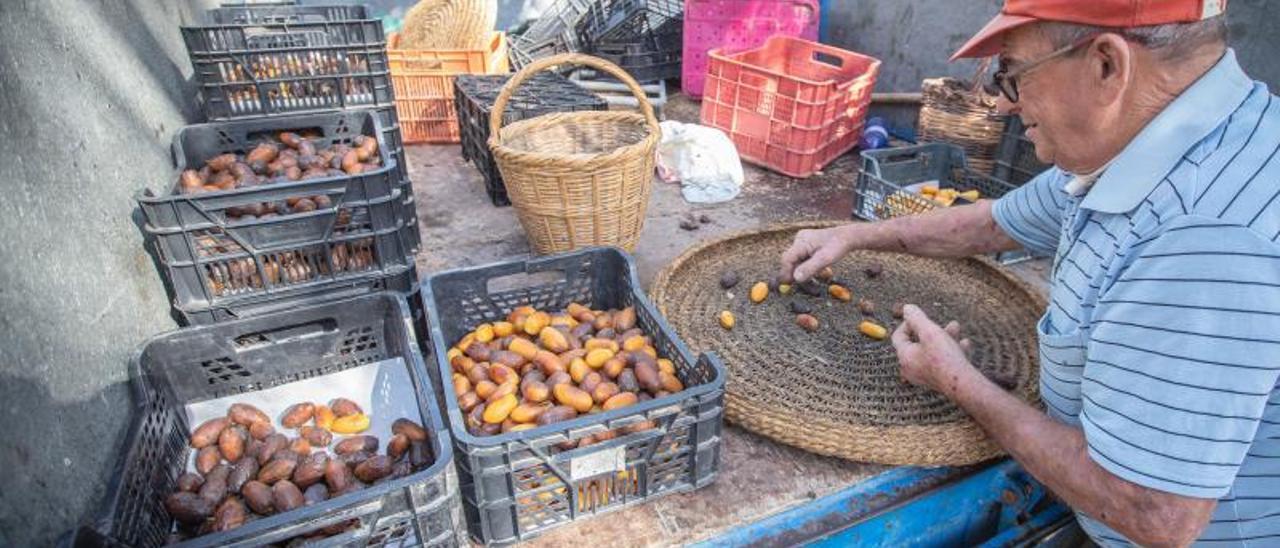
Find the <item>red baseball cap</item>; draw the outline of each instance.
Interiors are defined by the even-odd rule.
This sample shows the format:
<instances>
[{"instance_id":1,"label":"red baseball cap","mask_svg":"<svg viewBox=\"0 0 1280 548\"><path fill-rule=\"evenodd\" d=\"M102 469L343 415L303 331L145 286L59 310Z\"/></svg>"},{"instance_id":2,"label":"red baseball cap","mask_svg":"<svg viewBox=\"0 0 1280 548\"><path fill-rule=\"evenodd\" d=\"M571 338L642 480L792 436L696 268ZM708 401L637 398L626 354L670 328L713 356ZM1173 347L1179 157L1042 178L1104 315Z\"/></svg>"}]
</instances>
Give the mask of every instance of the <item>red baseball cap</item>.
<instances>
[{"instance_id":1,"label":"red baseball cap","mask_svg":"<svg viewBox=\"0 0 1280 548\"><path fill-rule=\"evenodd\" d=\"M950 60L973 57L986 57L1000 53L1004 33L1027 24L1038 21L1057 21L1106 27L1121 28L1199 21L1220 15L1225 11L1228 0L1007 0L1001 12L954 54Z\"/></svg>"}]
</instances>

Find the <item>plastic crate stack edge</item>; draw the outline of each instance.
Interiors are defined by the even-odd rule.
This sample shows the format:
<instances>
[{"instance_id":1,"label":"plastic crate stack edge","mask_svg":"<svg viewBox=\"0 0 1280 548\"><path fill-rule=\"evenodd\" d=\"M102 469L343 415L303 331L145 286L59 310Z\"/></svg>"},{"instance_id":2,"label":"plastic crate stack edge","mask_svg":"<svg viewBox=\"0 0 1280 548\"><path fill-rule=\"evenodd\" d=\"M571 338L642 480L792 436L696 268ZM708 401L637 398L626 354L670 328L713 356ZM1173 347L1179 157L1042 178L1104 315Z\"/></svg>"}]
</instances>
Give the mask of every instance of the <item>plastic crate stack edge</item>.
<instances>
[{"instance_id":1,"label":"plastic crate stack edge","mask_svg":"<svg viewBox=\"0 0 1280 548\"><path fill-rule=\"evenodd\" d=\"M248 119L186 126L175 135L174 154L178 166L173 175L222 153L247 153L262 135L285 130L309 128L320 131L319 141L327 145L350 144L357 135L372 135L379 140L382 168L364 173L262 185L212 193L179 194L175 183L165 182L160 195L140 194L137 201L147 222L143 229L154 245L172 290L175 308L189 323L215 319L204 312L221 308L249 310L266 301L298 296L302 303L324 298L323 290L353 283L379 289L382 277L400 275L413 268L413 253L406 243L409 226L401 216L396 163L385 146L378 117L368 111L340 111L279 118ZM233 209L315 195L328 196L332 206L267 218L247 219L233 217Z\"/></svg>"},{"instance_id":2,"label":"plastic crate stack edge","mask_svg":"<svg viewBox=\"0 0 1280 548\"><path fill-rule=\"evenodd\" d=\"M416 205L403 148L404 140L396 111L381 20L371 18L364 5L326 5L306 6L277 4L224 6L205 11L209 23L181 27L202 99L201 106L208 120L214 121L342 110L371 109L382 118L384 134L397 160L401 182L403 214L413 229L406 232L408 245L416 252L422 241L417 224Z\"/></svg>"},{"instance_id":3,"label":"plastic crate stack edge","mask_svg":"<svg viewBox=\"0 0 1280 548\"><path fill-rule=\"evenodd\" d=\"M174 253L173 234L158 234L153 241L171 292L175 294L175 314L186 324L217 322L285 307L296 296L298 304L324 301L327 287L337 296L350 296L362 288L367 291L390 289L412 290L418 282L413 259L421 245L421 234L391 77L382 20L371 17L364 5L303 5L276 3L228 5L205 11L203 21L180 28L194 69L203 111L212 124L231 124L246 120L269 121L278 128L299 127L297 122L317 113L369 112L375 115L380 125L380 149L390 155L392 193L382 193L358 209L376 223L371 240L349 241L345 249L314 247L284 259L305 264L304 271L334 278L326 284L302 284L266 292L243 291L232 298L214 298L189 275L173 276L171 267L179 263L189 270L202 250L196 245L187 245L186 251ZM220 246L256 263L262 252L285 252L307 242L343 242L342 237L332 234L334 222L291 223L292 238L272 238L265 228L250 240L228 234L228 227L215 215L199 229L212 234ZM355 276L338 276L330 263L358 253L367 270ZM259 263L248 276L267 274ZM182 297L198 290L203 298ZM182 230L196 225L184 220ZM233 230L244 234L244 226Z\"/></svg>"},{"instance_id":4,"label":"plastic crate stack edge","mask_svg":"<svg viewBox=\"0 0 1280 548\"><path fill-rule=\"evenodd\" d=\"M992 175L997 178L1018 185L1023 184L1052 166L1039 161L1035 154L1035 146L1025 135L1025 128L1018 116L1007 116L1005 128L998 145Z\"/></svg>"}]
</instances>

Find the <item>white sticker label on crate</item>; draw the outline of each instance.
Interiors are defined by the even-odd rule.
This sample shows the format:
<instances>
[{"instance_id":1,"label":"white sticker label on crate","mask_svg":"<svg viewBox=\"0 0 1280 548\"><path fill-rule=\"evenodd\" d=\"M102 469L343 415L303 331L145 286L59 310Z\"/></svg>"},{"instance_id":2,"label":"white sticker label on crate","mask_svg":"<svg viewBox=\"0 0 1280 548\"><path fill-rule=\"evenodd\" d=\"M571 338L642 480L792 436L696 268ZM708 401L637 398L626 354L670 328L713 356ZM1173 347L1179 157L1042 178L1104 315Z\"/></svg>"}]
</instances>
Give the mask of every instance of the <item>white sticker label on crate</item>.
<instances>
[{"instance_id":1,"label":"white sticker label on crate","mask_svg":"<svg viewBox=\"0 0 1280 548\"><path fill-rule=\"evenodd\" d=\"M618 446L571 459L570 464L570 477L572 481L588 478L608 473L624 470L626 466L626 446Z\"/></svg>"}]
</instances>

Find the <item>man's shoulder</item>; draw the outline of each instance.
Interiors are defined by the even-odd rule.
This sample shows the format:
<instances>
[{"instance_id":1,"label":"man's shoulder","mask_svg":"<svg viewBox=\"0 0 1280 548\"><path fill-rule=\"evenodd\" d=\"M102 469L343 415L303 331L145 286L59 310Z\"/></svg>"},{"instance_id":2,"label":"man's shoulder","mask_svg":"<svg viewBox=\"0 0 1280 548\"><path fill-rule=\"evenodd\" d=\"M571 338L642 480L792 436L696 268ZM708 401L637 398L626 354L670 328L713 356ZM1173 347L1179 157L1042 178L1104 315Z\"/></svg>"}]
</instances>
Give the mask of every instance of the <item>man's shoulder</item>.
<instances>
[{"instance_id":1,"label":"man's shoulder","mask_svg":"<svg viewBox=\"0 0 1280 548\"><path fill-rule=\"evenodd\" d=\"M1245 227L1274 242L1280 234L1280 97L1271 94L1263 84L1259 83L1227 120L1189 151L1184 159L1182 171L1170 175L1166 191L1174 194L1159 207L1171 219L1185 215L1192 217L1182 222L1192 224L1204 222Z\"/></svg>"},{"instance_id":2,"label":"man's shoulder","mask_svg":"<svg viewBox=\"0 0 1280 548\"><path fill-rule=\"evenodd\" d=\"M1187 213L1168 218L1149 234L1134 243L1129 263L1158 257L1162 263L1174 258L1182 263L1206 262L1222 269L1247 268L1258 272L1267 271L1280 276L1280 243L1272 234L1263 234L1253 226L1216 217Z\"/></svg>"}]
</instances>

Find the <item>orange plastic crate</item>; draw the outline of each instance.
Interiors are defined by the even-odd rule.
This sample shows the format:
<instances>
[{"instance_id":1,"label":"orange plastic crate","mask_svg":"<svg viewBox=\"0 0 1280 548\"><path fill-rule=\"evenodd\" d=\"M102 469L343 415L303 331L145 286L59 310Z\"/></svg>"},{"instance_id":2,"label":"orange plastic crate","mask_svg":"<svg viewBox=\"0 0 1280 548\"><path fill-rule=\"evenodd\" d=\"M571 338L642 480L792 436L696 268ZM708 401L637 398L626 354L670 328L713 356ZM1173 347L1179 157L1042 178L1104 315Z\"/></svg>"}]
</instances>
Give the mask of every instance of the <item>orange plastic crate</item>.
<instances>
[{"instance_id":1,"label":"orange plastic crate","mask_svg":"<svg viewBox=\"0 0 1280 548\"><path fill-rule=\"evenodd\" d=\"M510 71L505 33L496 31L485 49L433 50L388 49L389 69L395 93L395 102L405 143L460 143L460 132L454 104L454 77L458 74L504 74Z\"/></svg>"},{"instance_id":2,"label":"orange plastic crate","mask_svg":"<svg viewBox=\"0 0 1280 548\"><path fill-rule=\"evenodd\" d=\"M875 58L797 38L775 35L758 48L727 54L719 49L711 50L701 111L701 123L724 130L730 135L743 159L792 177L803 178L810 176L855 145L861 132L880 64Z\"/></svg>"}]
</instances>

